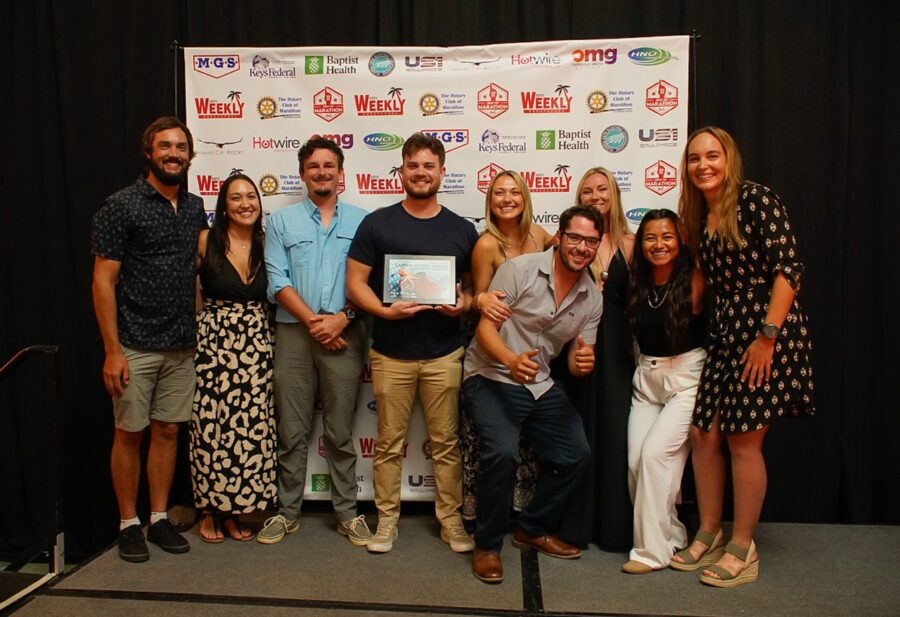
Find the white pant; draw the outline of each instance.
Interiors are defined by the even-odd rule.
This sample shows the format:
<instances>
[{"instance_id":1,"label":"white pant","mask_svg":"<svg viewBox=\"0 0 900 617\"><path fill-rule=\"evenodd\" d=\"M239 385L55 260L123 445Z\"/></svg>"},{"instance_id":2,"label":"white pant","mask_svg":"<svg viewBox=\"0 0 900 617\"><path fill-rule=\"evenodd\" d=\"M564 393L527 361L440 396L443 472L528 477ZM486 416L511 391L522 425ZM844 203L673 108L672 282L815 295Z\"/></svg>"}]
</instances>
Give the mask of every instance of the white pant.
<instances>
[{"instance_id":1,"label":"white pant","mask_svg":"<svg viewBox=\"0 0 900 617\"><path fill-rule=\"evenodd\" d=\"M655 568L667 566L674 552L688 544L687 530L678 519L675 506L679 495L681 480L689 449L688 434L700 376L706 355L702 348L697 348L677 356L657 357L641 355L633 380L633 392L628 427L629 490L634 506L634 546L628 558Z\"/></svg>"}]
</instances>

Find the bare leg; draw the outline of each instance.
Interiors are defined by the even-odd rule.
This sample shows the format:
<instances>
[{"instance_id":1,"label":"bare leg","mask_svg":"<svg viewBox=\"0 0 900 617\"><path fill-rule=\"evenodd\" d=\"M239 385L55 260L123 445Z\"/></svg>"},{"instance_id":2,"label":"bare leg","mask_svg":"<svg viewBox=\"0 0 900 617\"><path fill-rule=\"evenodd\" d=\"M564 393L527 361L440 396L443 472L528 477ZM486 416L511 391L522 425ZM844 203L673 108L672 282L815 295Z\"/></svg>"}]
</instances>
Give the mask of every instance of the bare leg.
<instances>
[{"instance_id":1,"label":"bare leg","mask_svg":"<svg viewBox=\"0 0 900 617\"><path fill-rule=\"evenodd\" d=\"M729 435L727 439L731 454L734 495L734 525L730 541L743 548L748 548L752 540L759 518L767 487L767 474L762 452L762 444L767 431L767 427L752 432ZM726 553L717 563L736 576L745 564L733 555ZM711 576L718 577L715 573L704 571ZM750 560L755 560L751 553Z\"/></svg>"},{"instance_id":2,"label":"bare leg","mask_svg":"<svg viewBox=\"0 0 900 617\"><path fill-rule=\"evenodd\" d=\"M722 448L722 437L718 428L718 417L713 422L713 429L708 432L692 426L690 430L692 449L692 459L700 518L700 531L715 535L721 526L724 494L725 470L725 460ZM710 547L696 540L687 548L695 560L700 558ZM674 560L684 562L679 556L674 556Z\"/></svg>"},{"instance_id":3,"label":"bare leg","mask_svg":"<svg viewBox=\"0 0 900 617\"><path fill-rule=\"evenodd\" d=\"M174 472L177 449L177 440L179 424L151 420L151 441L148 455L147 468L151 512L165 512L168 508L168 498Z\"/></svg>"},{"instance_id":4,"label":"bare leg","mask_svg":"<svg viewBox=\"0 0 900 617\"><path fill-rule=\"evenodd\" d=\"M143 432L131 432L116 428L111 454L110 463L112 480L118 504L121 519L125 520L137 517L136 502L141 466L140 457L140 448Z\"/></svg>"}]
</instances>

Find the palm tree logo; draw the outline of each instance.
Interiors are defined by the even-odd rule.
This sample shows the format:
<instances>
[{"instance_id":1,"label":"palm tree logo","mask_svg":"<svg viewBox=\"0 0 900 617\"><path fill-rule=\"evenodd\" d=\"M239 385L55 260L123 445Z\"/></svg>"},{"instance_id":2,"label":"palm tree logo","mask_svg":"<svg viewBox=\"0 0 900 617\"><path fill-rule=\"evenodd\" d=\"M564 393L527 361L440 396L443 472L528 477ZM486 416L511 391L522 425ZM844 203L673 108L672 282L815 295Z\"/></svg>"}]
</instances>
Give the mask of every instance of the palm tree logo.
<instances>
[{"instance_id":1,"label":"palm tree logo","mask_svg":"<svg viewBox=\"0 0 900 617\"><path fill-rule=\"evenodd\" d=\"M237 91L231 90L227 96L227 99L232 102L239 104L241 103L241 97L242 91Z\"/></svg>"},{"instance_id":2,"label":"palm tree logo","mask_svg":"<svg viewBox=\"0 0 900 617\"><path fill-rule=\"evenodd\" d=\"M570 99L568 92L570 85L558 84L555 90L556 95L562 98Z\"/></svg>"},{"instance_id":3,"label":"palm tree logo","mask_svg":"<svg viewBox=\"0 0 900 617\"><path fill-rule=\"evenodd\" d=\"M391 98L400 98L403 89L398 87L393 87L389 89L388 93L388 97Z\"/></svg>"},{"instance_id":4,"label":"palm tree logo","mask_svg":"<svg viewBox=\"0 0 900 617\"><path fill-rule=\"evenodd\" d=\"M399 178L401 169L401 166L395 166L390 169L389 174L390 175Z\"/></svg>"},{"instance_id":5,"label":"palm tree logo","mask_svg":"<svg viewBox=\"0 0 900 617\"><path fill-rule=\"evenodd\" d=\"M562 176L567 179L570 177L568 173L569 165L560 164L555 167L555 173Z\"/></svg>"},{"instance_id":6,"label":"palm tree logo","mask_svg":"<svg viewBox=\"0 0 900 617\"><path fill-rule=\"evenodd\" d=\"M232 176L245 173L244 172L244 170L239 168L232 168L228 175L230 176L228 177Z\"/></svg>"}]
</instances>

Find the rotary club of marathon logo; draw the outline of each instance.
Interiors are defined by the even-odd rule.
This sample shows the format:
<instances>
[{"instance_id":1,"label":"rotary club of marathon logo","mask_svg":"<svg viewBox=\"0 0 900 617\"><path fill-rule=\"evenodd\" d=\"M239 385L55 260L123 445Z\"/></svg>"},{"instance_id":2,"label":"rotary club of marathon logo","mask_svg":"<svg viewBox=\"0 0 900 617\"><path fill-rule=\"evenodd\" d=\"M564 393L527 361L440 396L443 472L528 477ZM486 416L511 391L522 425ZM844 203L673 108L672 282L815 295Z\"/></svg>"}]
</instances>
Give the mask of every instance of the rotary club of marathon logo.
<instances>
[{"instance_id":1,"label":"rotary club of marathon logo","mask_svg":"<svg viewBox=\"0 0 900 617\"><path fill-rule=\"evenodd\" d=\"M291 96L281 97L264 96L257 101L257 110L261 119L266 120L277 118L297 118L301 117L301 110L300 105L302 101L302 97L295 97Z\"/></svg>"}]
</instances>

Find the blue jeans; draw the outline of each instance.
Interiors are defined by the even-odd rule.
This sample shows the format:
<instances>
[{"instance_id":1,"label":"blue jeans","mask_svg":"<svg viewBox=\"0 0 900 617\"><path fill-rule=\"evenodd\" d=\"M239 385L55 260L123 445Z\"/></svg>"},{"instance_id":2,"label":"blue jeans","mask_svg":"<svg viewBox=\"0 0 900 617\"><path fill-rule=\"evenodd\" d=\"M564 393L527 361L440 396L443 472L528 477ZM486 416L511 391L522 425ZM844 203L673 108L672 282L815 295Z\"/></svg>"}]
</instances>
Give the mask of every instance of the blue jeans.
<instances>
[{"instance_id":1,"label":"blue jeans","mask_svg":"<svg viewBox=\"0 0 900 617\"><path fill-rule=\"evenodd\" d=\"M519 526L528 536L542 536L555 532L560 516L590 457L590 449L584 431L582 420L561 388L557 384L536 401L526 387L516 384L505 384L476 375L466 380L462 386L470 401L479 439L478 501L475 539L477 547L486 550L499 550L508 531L512 491L519 459L520 431L525 430L533 446L540 467L533 498L519 516Z\"/></svg>"}]
</instances>

